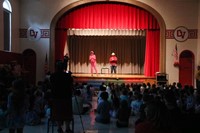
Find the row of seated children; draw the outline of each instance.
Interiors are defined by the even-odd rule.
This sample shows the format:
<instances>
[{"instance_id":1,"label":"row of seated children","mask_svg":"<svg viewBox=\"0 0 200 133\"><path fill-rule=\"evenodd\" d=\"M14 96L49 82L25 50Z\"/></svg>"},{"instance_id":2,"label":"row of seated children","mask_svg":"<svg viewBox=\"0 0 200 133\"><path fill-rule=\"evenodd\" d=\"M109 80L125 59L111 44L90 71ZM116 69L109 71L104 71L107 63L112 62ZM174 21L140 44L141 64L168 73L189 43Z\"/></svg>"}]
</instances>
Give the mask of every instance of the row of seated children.
<instances>
[{"instance_id":1,"label":"row of seated children","mask_svg":"<svg viewBox=\"0 0 200 133\"><path fill-rule=\"evenodd\" d=\"M28 85L25 81L25 86L26 110L24 115L25 117L25 124L28 125L37 125L41 123L41 119L44 117L45 113L45 105L48 98L47 97L47 92L51 89L47 87L48 82L46 81L39 81L37 85L36 86L29 84ZM1 100L0 107L0 128L3 129L7 127L7 114L8 110L7 109L8 101L8 97L9 95L12 91L12 87L3 82L1 82L0 93L0 102ZM16 79L13 79L13 83L15 80Z\"/></svg>"},{"instance_id":2,"label":"row of seated children","mask_svg":"<svg viewBox=\"0 0 200 133\"><path fill-rule=\"evenodd\" d=\"M118 123L120 116L119 118L120 109L126 100L128 104L127 113L131 109L132 114L136 115L140 118L135 122L136 128L135 132L140 133L147 132L149 131L162 133L163 132L189 132L190 126L193 130L192 129L193 133L195 129L199 129L196 123L199 123L198 119L200 118L199 105L200 107L200 90L197 89L195 94L194 91L195 89L191 86L185 85L183 88L179 82L177 85L175 84L167 86L161 86L157 87L154 85L150 86L148 83L148 87L144 84L131 86L131 89L126 86L120 86L114 85L114 87L108 91L108 86L104 85L101 86L98 97L98 102L96 122L106 123L110 123L110 117L115 117ZM127 123L130 115L125 116L123 113L123 117L126 118ZM122 92L117 94L116 91ZM119 128L120 126L116 123ZM151 128L151 130L148 129Z\"/></svg>"},{"instance_id":3,"label":"row of seated children","mask_svg":"<svg viewBox=\"0 0 200 133\"><path fill-rule=\"evenodd\" d=\"M114 89L113 89L109 92L113 95L110 95L106 90L106 86L103 85L103 87L102 85L98 94L98 105L96 110L97 114L95 120L97 121L95 122L106 123L110 123L111 116L117 119L116 122L116 126L119 127L128 127L129 125L129 118L131 114L131 109L129 106L127 98L119 100L115 93Z\"/></svg>"}]
</instances>

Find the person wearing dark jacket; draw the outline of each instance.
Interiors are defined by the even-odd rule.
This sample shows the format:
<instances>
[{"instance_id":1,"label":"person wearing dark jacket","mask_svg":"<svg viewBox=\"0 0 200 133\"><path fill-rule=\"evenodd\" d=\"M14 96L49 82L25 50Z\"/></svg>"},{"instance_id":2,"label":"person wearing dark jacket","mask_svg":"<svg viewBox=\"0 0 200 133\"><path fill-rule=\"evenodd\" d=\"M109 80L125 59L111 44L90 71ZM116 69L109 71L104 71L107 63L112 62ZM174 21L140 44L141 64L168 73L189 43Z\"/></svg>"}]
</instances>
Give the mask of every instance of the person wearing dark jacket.
<instances>
[{"instance_id":1,"label":"person wearing dark jacket","mask_svg":"<svg viewBox=\"0 0 200 133\"><path fill-rule=\"evenodd\" d=\"M57 61L56 66L56 72L53 73L50 78L50 81L52 85L52 105L51 103L52 108L52 112L51 116L55 118L57 121L58 128L58 132L61 133L63 132L62 125L63 121L65 121L66 132L68 133L72 132L70 128L70 122L73 118L72 107L72 97L73 79L70 73L66 73L64 70L63 62L61 61Z\"/></svg>"}]
</instances>

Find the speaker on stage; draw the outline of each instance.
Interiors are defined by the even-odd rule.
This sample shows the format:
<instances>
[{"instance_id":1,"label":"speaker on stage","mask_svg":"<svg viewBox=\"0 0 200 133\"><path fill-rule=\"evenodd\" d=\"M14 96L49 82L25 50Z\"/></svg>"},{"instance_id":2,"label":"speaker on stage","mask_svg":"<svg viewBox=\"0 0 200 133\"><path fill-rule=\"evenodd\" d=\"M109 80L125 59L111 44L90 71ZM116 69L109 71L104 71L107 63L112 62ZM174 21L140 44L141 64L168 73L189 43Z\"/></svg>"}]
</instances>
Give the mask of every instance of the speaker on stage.
<instances>
[{"instance_id":1,"label":"speaker on stage","mask_svg":"<svg viewBox=\"0 0 200 133\"><path fill-rule=\"evenodd\" d=\"M157 85L164 85L168 84L168 74L164 73L156 73L156 79Z\"/></svg>"}]
</instances>

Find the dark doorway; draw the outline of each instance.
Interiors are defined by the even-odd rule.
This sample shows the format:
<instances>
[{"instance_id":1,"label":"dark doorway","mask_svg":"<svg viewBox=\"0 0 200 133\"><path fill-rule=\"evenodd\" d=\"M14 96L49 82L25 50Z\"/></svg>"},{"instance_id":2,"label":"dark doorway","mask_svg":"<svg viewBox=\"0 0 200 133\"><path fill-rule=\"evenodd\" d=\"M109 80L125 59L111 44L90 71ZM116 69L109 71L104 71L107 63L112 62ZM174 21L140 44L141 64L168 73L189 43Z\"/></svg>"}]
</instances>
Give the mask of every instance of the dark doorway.
<instances>
[{"instance_id":1,"label":"dark doorway","mask_svg":"<svg viewBox=\"0 0 200 133\"><path fill-rule=\"evenodd\" d=\"M181 52L180 57L179 73L179 81L183 86L186 85L194 85L194 54L190 51L188 50L184 50L186 51Z\"/></svg>"},{"instance_id":2,"label":"dark doorway","mask_svg":"<svg viewBox=\"0 0 200 133\"><path fill-rule=\"evenodd\" d=\"M36 81L36 54L33 50L29 49L26 49L23 53L23 62L24 76L27 81L31 84L35 85Z\"/></svg>"}]
</instances>

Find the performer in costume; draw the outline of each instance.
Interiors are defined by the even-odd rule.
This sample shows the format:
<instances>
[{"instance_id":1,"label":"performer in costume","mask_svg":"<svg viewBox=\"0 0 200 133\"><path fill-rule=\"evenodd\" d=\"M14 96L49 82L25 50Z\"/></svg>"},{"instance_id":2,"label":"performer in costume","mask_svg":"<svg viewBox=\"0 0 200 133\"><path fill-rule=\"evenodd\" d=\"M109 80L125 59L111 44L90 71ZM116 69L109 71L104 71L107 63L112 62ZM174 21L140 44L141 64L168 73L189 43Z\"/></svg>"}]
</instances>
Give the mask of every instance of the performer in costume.
<instances>
[{"instance_id":1,"label":"performer in costume","mask_svg":"<svg viewBox=\"0 0 200 133\"><path fill-rule=\"evenodd\" d=\"M91 66L91 73L93 76L93 68L95 71L97 75L96 61L96 54L95 56L94 51L90 51L89 59Z\"/></svg>"},{"instance_id":2,"label":"performer in costume","mask_svg":"<svg viewBox=\"0 0 200 133\"><path fill-rule=\"evenodd\" d=\"M117 58L114 52L113 52L110 57L109 60L111 67L111 74L114 72L116 75L117 62L118 59Z\"/></svg>"}]
</instances>

